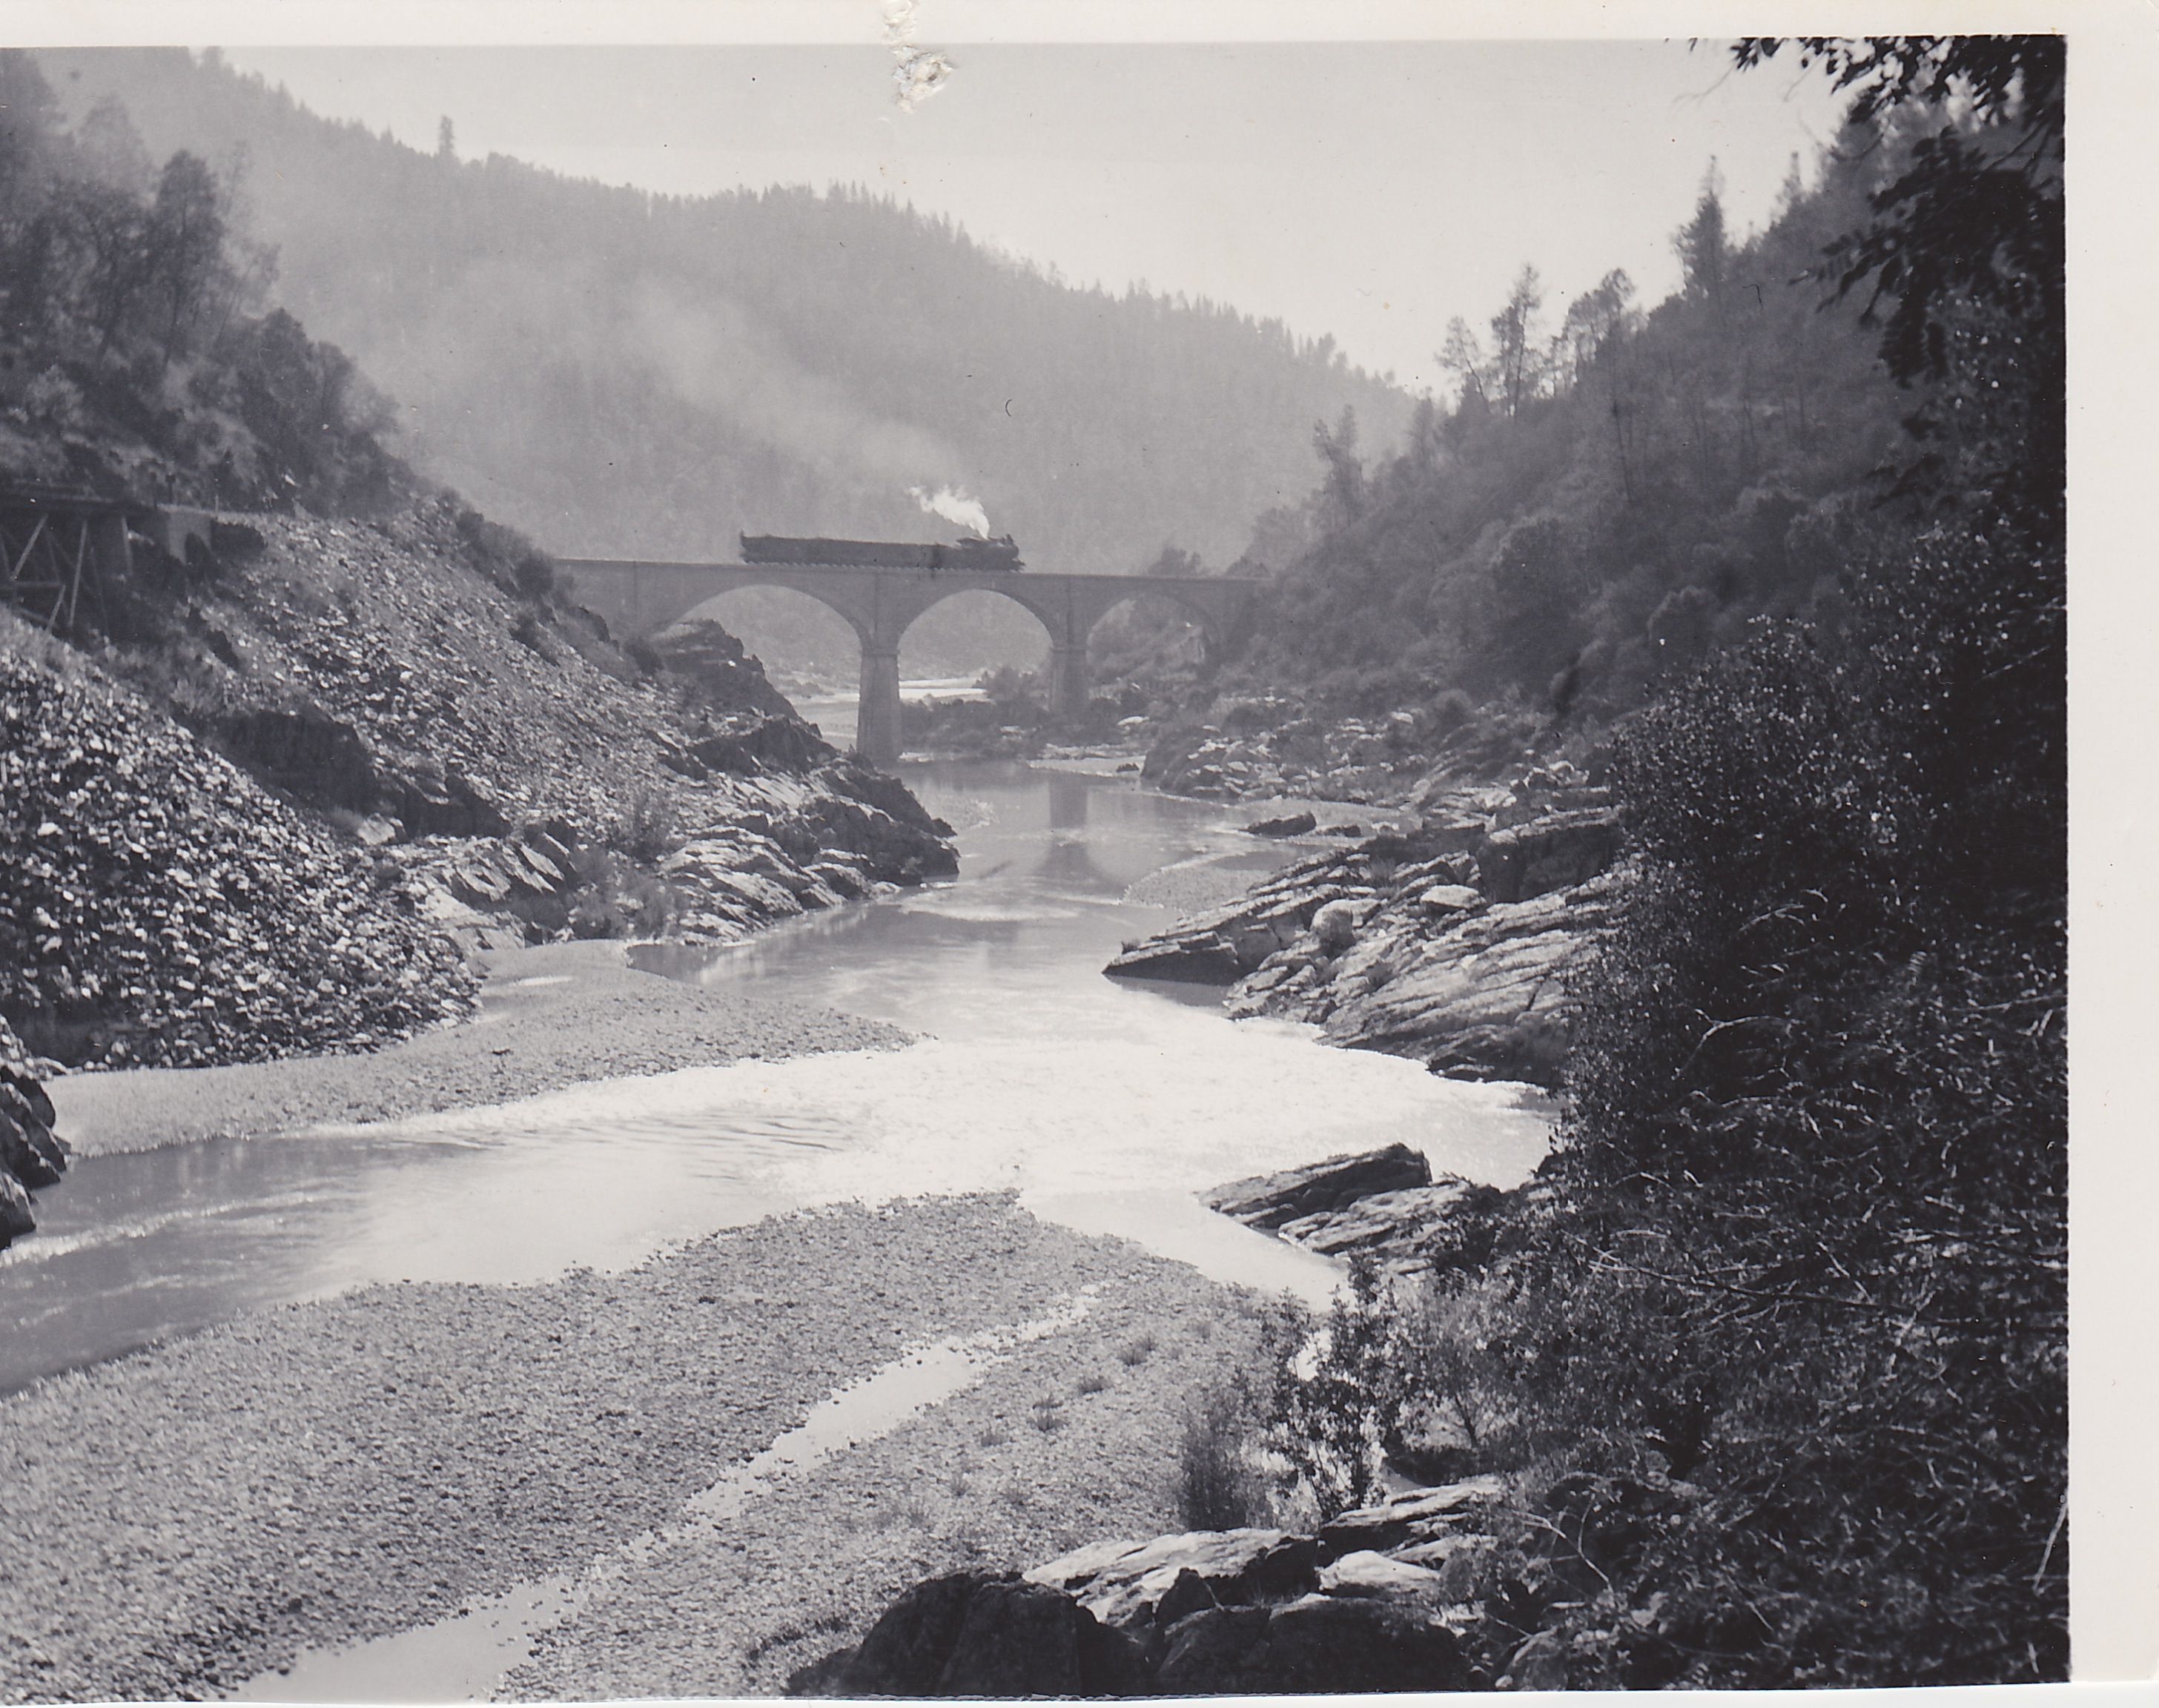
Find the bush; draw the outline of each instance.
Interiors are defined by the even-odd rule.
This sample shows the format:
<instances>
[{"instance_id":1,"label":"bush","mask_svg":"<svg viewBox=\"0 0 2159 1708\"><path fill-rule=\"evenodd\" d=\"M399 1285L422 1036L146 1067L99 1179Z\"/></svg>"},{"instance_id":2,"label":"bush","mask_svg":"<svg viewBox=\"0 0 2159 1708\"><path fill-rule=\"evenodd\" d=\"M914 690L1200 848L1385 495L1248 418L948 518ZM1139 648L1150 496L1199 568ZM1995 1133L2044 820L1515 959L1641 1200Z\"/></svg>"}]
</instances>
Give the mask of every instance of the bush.
<instances>
[{"instance_id":1,"label":"bush","mask_svg":"<svg viewBox=\"0 0 2159 1708\"><path fill-rule=\"evenodd\" d=\"M525 597L536 602L544 601L554 590L557 582L556 567L551 560L543 553L533 550L519 556L514 568L514 578L518 591Z\"/></svg>"},{"instance_id":2,"label":"bush","mask_svg":"<svg viewBox=\"0 0 2159 1708\"><path fill-rule=\"evenodd\" d=\"M608 845L645 865L655 864L673 851L679 843L677 806L674 796L662 789L647 787L633 793L608 831Z\"/></svg>"},{"instance_id":3,"label":"bush","mask_svg":"<svg viewBox=\"0 0 2159 1708\"><path fill-rule=\"evenodd\" d=\"M1271 1514L1265 1481L1250 1461L1254 1429L1248 1396L1235 1387L1219 1387L1206 1392L1187 1415L1179 1433L1174 1500L1179 1522L1188 1530L1227 1529L1264 1524Z\"/></svg>"}]
</instances>

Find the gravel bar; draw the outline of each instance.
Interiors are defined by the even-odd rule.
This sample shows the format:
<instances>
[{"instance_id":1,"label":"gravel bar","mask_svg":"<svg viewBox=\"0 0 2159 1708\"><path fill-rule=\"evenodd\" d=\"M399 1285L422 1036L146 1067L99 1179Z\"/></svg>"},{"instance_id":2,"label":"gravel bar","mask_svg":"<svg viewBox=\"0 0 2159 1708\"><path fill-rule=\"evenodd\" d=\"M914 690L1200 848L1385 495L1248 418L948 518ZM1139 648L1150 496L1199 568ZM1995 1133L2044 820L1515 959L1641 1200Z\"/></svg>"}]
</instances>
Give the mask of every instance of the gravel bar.
<instances>
[{"instance_id":1,"label":"gravel bar","mask_svg":"<svg viewBox=\"0 0 2159 1708\"><path fill-rule=\"evenodd\" d=\"M777 1059L814 1052L898 1047L912 1040L899 1028L807 1005L711 990L627 967L620 943L594 941L549 945L491 955L479 1018L364 1054L304 1056L272 1062L191 1069L138 1069L65 1075L49 1084L62 1134L80 1155L133 1152L221 1136L259 1136L320 1125L368 1122L513 1100L583 1082L746 1058Z\"/></svg>"},{"instance_id":2,"label":"gravel bar","mask_svg":"<svg viewBox=\"0 0 2159 1708\"><path fill-rule=\"evenodd\" d=\"M738 1547L661 1559L551 1645L535 1678L553 1690L765 1687L835 1631L856 1628L918 1566L979 1555L1044 1559L1104 1524L1147 1532L1166 1510L1165 1467L1185 1389L1250 1326L1236 1297L1132 1246L1043 1225L999 1197L800 1213L713 1236L626 1272L528 1286L391 1286L272 1311L34 1386L0 1403L0 1700L157 1699L211 1695L315 1648L410 1628L520 1583L589 1564L677 1514L684 1501L802 1421L829 1392L887 1364L905 1347L1036 1317L1094 1285L1098 1308L942 1408L743 1513ZM1045 1430L1033 1401L1061 1401Z\"/></svg>"},{"instance_id":3,"label":"gravel bar","mask_svg":"<svg viewBox=\"0 0 2159 1708\"><path fill-rule=\"evenodd\" d=\"M1256 1367L1255 1305L1181 1267L1134 1256L1120 1261L1080 1322L1018 1352L980 1384L879 1437L769 1487L738 1514L716 1524L684 1525L657 1551L602 1578L568 1622L541 1634L535 1662L512 1673L500 1696L553 1700L777 1695L791 1670L860 1637L900 1592L920 1579L966 1566L1026 1570L1086 1543L1123 1535L1136 1541L1181 1528L1174 1488L1183 1421L1206 1391Z\"/></svg>"}]
</instances>

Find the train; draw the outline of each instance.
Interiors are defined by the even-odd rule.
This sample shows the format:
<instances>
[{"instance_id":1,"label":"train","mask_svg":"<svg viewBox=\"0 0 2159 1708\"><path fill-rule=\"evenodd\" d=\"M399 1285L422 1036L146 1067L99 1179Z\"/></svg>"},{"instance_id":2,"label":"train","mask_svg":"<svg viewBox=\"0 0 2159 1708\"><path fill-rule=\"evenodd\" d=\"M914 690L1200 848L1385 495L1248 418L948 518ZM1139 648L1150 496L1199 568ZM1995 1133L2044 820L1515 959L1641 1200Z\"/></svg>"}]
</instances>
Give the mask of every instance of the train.
<instances>
[{"instance_id":1,"label":"train","mask_svg":"<svg viewBox=\"0 0 2159 1708\"><path fill-rule=\"evenodd\" d=\"M746 535L739 536L743 560L745 563L833 567L944 570L1017 572L1026 567L1011 535L991 539L969 537L950 543L925 544Z\"/></svg>"}]
</instances>

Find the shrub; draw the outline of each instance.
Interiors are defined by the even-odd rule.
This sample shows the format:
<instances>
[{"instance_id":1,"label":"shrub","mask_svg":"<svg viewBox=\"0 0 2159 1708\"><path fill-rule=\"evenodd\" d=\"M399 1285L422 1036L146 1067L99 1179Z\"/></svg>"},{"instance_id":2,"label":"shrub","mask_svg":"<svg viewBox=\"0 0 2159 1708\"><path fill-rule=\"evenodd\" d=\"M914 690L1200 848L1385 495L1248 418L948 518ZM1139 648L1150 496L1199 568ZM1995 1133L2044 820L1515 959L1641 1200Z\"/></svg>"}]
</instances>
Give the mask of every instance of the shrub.
<instances>
[{"instance_id":1,"label":"shrub","mask_svg":"<svg viewBox=\"0 0 2159 1708\"><path fill-rule=\"evenodd\" d=\"M536 602L545 600L556 587L557 572L552 561L542 552L530 551L520 556L515 562L513 573L517 589L525 597Z\"/></svg>"},{"instance_id":2,"label":"shrub","mask_svg":"<svg viewBox=\"0 0 2159 1708\"><path fill-rule=\"evenodd\" d=\"M1250 1456L1255 1432L1248 1395L1235 1386L1223 1386L1207 1391L1187 1414L1179 1435L1174 1498L1178 1520L1188 1529L1226 1529L1263 1524L1271 1514L1265 1479L1254 1467Z\"/></svg>"},{"instance_id":3,"label":"shrub","mask_svg":"<svg viewBox=\"0 0 2159 1708\"><path fill-rule=\"evenodd\" d=\"M607 831L607 841L610 846L646 865L655 863L674 850L679 843L677 805L673 795L661 788L645 787L634 792Z\"/></svg>"}]
</instances>

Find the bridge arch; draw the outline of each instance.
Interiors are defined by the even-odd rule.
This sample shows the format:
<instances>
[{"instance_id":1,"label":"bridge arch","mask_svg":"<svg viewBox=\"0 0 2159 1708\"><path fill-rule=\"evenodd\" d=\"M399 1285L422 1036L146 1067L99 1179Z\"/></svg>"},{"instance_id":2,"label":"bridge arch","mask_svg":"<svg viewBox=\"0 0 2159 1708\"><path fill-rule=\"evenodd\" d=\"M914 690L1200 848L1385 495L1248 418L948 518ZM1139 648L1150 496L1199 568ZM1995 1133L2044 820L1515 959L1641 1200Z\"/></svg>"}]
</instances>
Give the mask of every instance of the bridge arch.
<instances>
[{"instance_id":1,"label":"bridge arch","mask_svg":"<svg viewBox=\"0 0 2159 1708\"><path fill-rule=\"evenodd\" d=\"M1053 717L1071 717L1085 708L1089 693L1085 643L1095 624L1114 607L1136 598L1162 598L1190 612L1218 656L1252 593L1253 583L1224 577L1078 575L974 569L907 569L885 567L715 564L571 559L560 562L573 575L578 597L628 634L652 633L718 594L747 587L776 587L806 593L848 621L862 648L857 748L872 763L889 764L900 751L898 646L906 629L926 612L960 592L986 591L1009 598L1041 621L1050 639L1048 702Z\"/></svg>"}]
</instances>

